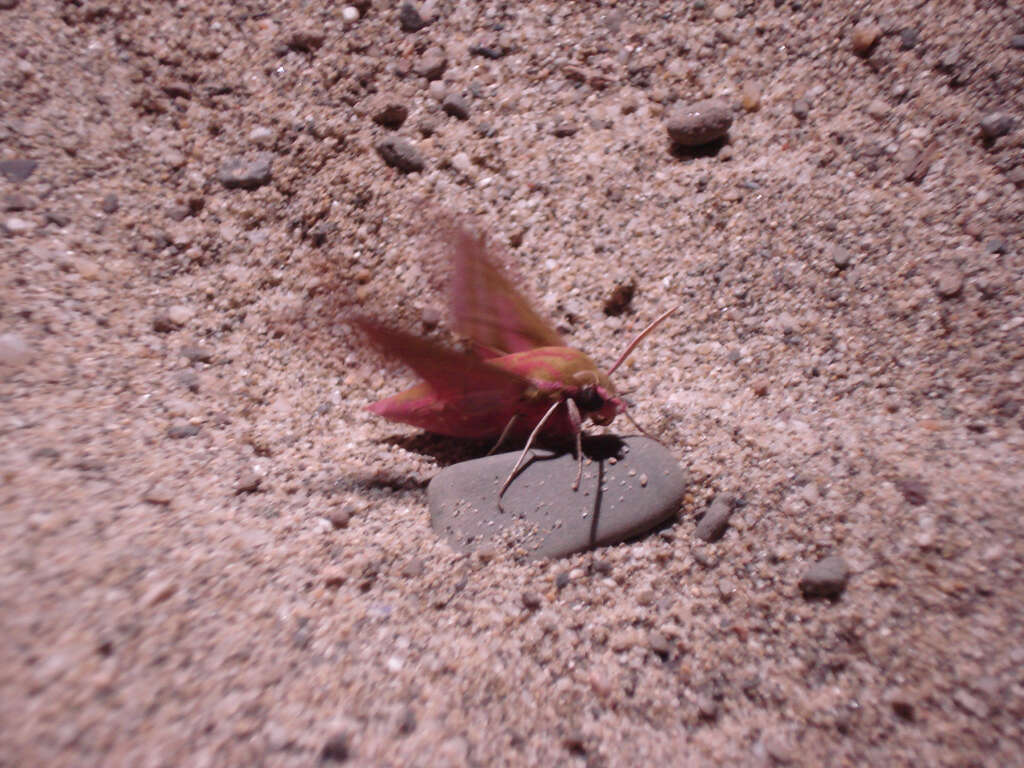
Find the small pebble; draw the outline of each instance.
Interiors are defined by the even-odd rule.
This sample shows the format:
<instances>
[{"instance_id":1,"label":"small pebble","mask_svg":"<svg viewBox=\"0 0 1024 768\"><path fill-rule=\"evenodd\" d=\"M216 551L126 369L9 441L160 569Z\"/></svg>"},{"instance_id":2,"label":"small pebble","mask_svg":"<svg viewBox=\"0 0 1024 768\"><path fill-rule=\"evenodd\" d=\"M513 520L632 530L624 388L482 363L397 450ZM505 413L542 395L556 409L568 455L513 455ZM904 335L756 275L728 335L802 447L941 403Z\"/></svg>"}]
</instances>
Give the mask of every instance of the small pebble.
<instances>
[{"instance_id":1,"label":"small pebble","mask_svg":"<svg viewBox=\"0 0 1024 768\"><path fill-rule=\"evenodd\" d=\"M411 2L403 2L399 8L398 15L399 24L402 31L409 33L418 31L428 25L428 21L424 20L415 4Z\"/></svg>"},{"instance_id":2,"label":"small pebble","mask_svg":"<svg viewBox=\"0 0 1024 768\"><path fill-rule=\"evenodd\" d=\"M720 539L724 534L734 508L734 500L729 494L720 493L717 494L698 524L695 531L696 536L703 540L711 542Z\"/></svg>"},{"instance_id":3,"label":"small pebble","mask_svg":"<svg viewBox=\"0 0 1024 768\"><path fill-rule=\"evenodd\" d=\"M423 559L415 557L407 561L401 568L401 575L405 578L416 578L423 575L426 569Z\"/></svg>"},{"instance_id":4,"label":"small pebble","mask_svg":"<svg viewBox=\"0 0 1024 768\"><path fill-rule=\"evenodd\" d=\"M444 50L438 46L430 46L423 54L413 67L414 72L418 75L432 81L437 80L441 78L447 66L447 59Z\"/></svg>"},{"instance_id":5,"label":"small pebble","mask_svg":"<svg viewBox=\"0 0 1024 768\"><path fill-rule=\"evenodd\" d=\"M828 249L831 260L834 266L839 270L843 270L849 267L852 262L852 255L847 249L837 244L833 244Z\"/></svg>"},{"instance_id":6,"label":"small pebble","mask_svg":"<svg viewBox=\"0 0 1024 768\"><path fill-rule=\"evenodd\" d=\"M868 115L877 120L884 119L889 113L890 109L888 104L883 99L874 99L867 105L866 110Z\"/></svg>"},{"instance_id":7,"label":"small pebble","mask_svg":"<svg viewBox=\"0 0 1024 768\"><path fill-rule=\"evenodd\" d=\"M218 179L225 188L232 189L238 188L252 190L269 183L272 177L272 156L264 152L251 161L243 158L231 158L223 163L218 173Z\"/></svg>"},{"instance_id":8,"label":"small pebble","mask_svg":"<svg viewBox=\"0 0 1024 768\"><path fill-rule=\"evenodd\" d=\"M213 352L209 348L196 345L186 345L181 348L181 355L193 363L204 363L209 364L213 359Z\"/></svg>"},{"instance_id":9,"label":"small pebble","mask_svg":"<svg viewBox=\"0 0 1024 768\"><path fill-rule=\"evenodd\" d=\"M187 422L178 422L168 427L166 434L170 439L182 439L197 435L200 431L199 425L194 424Z\"/></svg>"},{"instance_id":10,"label":"small pebble","mask_svg":"<svg viewBox=\"0 0 1024 768\"><path fill-rule=\"evenodd\" d=\"M993 112L984 116L979 123L982 135L986 140L990 141L1005 135L1009 133L1013 129L1014 121L1008 114L1001 112Z\"/></svg>"},{"instance_id":11,"label":"small pebble","mask_svg":"<svg viewBox=\"0 0 1024 768\"><path fill-rule=\"evenodd\" d=\"M664 634L656 630L652 630L648 636L648 644L651 650L663 658L667 658L671 653L671 646Z\"/></svg>"},{"instance_id":12,"label":"small pebble","mask_svg":"<svg viewBox=\"0 0 1024 768\"><path fill-rule=\"evenodd\" d=\"M10 212L20 212L30 210L35 207L35 202L29 196L16 192L11 192L4 195L3 204L4 210Z\"/></svg>"},{"instance_id":13,"label":"small pebble","mask_svg":"<svg viewBox=\"0 0 1024 768\"><path fill-rule=\"evenodd\" d=\"M268 146L272 144L274 139L274 133L272 129L264 126L257 126L252 129L248 135L248 141L259 146Z\"/></svg>"},{"instance_id":14,"label":"small pebble","mask_svg":"<svg viewBox=\"0 0 1024 768\"><path fill-rule=\"evenodd\" d=\"M28 234L34 229L34 223L29 220L17 217L11 217L3 220L3 228L6 233L11 236L16 236Z\"/></svg>"},{"instance_id":15,"label":"small pebble","mask_svg":"<svg viewBox=\"0 0 1024 768\"><path fill-rule=\"evenodd\" d=\"M806 120L809 114L810 106L808 102L804 99L798 99L793 102L792 109L793 115L800 121Z\"/></svg>"},{"instance_id":16,"label":"small pebble","mask_svg":"<svg viewBox=\"0 0 1024 768\"><path fill-rule=\"evenodd\" d=\"M320 752L319 758L322 763L326 763L335 762L339 763L347 761L350 756L349 737L346 732L337 732L326 740Z\"/></svg>"},{"instance_id":17,"label":"small pebble","mask_svg":"<svg viewBox=\"0 0 1024 768\"><path fill-rule=\"evenodd\" d=\"M343 21L348 24L358 21L360 17L360 13L358 8L351 5L343 6L341 13Z\"/></svg>"},{"instance_id":18,"label":"small pebble","mask_svg":"<svg viewBox=\"0 0 1024 768\"><path fill-rule=\"evenodd\" d=\"M900 30L899 34L900 42L900 46L902 50L910 50L916 47L919 41L919 33L914 28L905 28Z\"/></svg>"},{"instance_id":19,"label":"small pebble","mask_svg":"<svg viewBox=\"0 0 1024 768\"><path fill-rule=\"evenodd\" d=\"M326 516L334 529L341 529L347 527L352 517L352 510L346 506L333 510Z\"/></svg>"},{"instance_id":20,"label":"small pebble","mask_svg":"<svg viewBox=\"0 0 1024 768\"><path fill-rule=\"evenodd\" d=\"M409 110L404 104L393 99L385 99L378 103L373 111L372 118L374 122L382 126L394 129L398 128L404 123L408 116Z\"/></svg>"},{"instance_id":21,"label":"small pebble","mask_svg":"<svg viewBox=\"0 0 1024 768\"><path fill-rule=\"evenodd\" d=\"M425 164L424 159L413 144L400 136L390 136L378 142L374 147L386 164L404 173L423 171Z\"/></svg>"},{"instance_id":22,"label":"small pebble","mask_svg":"<svg viewBox=\"0 0 1024 768\"><path fill-rule=\"evenodd\" d=\"M38 166L38 161L27 158L13 158L6 160L0 161L0 173L9 181L13 183L19 183L27 180L32 174Z\"/></svg>"},{"instance_id":23,"label":"small pebble","mask_svg":"<svg viewBox=\"0 0 1024 768\"><path fill-rule=\"evenodd\" d=\"M936 290L940 297L947 299L955 298L961 293L963 286L963 276L961 272L955 268L949 267L940 273L936 282Z\"/></svg>"},{"instance_id":24,"label":"small pebble","mask_svg":"<svg viewBox=\"0 0 1024 768\"><path fill-rule=\"evenodd\" d=\"M452 156L450 163L453 168L467 176L472 174L473 169L473 163L469 156L464 152L460 152Z\"/></svg>"},{"instance_id":25,"label":"small pebble","mask_svg":"<svg viewBox=\"0 0 1024 768\"><path fill-rule=\"evenodd\" d=\"M460 120L467 120L469 117L469 105L466 99L458 93L450 93L443 97L441 106L445 113Z\"/></svg>"},{"instance_id":26,"label":"small pebble","mask_svg":"<svg viewBox=\"0 0 1024 768\"><path fill-rule=\"evenodd\" d=\"M867 56L871 51L877 42L881 34L881 29L878 25L871 23L863 23L857 25L854 29L851 36L851 41L852 47L855 53L861 56Z\"/></svg>"},{"instance_id":27,"label":"small pebble","mask_svg":"<svg viewBox=\"0 0 1024 768\"><path fill-rule=\"evenodd\" d=\"M740 98L742 108L748 112L757 111L761 105L761 92L757 85L748 81L742 86Z\"/></svg>"},{"instance_id":28,"label":"small pebble","mask_svg":"<svg viewBox=\"0 0 1024 768\"><path fill-rule=\"evenodd\" d=\"M32 350L22 337L15 333L5 333L0 336L0 366L11 368L19 368L27 364L32 358Z\"/></svg>"},{"instance_id":29,"label":"small pebble","mask_svg":"<svg viewBox=\"0 0 1024 768\"><path fill-rule=\"evenodd\" d=\"M849 577L849 569L845 561L840 556L830 556L812 565L800 580L800 589L805 597L818 597L833 598L839 596L844 590Z\"/></svg>"},{"instance_id":30,"label":"small pebble","mask_svg":"<svg viewBox=\"0 0 1024 768\"><path fill-rule=\"evenodd\" d=\"M143 495L143 500L148 503L160 506L168 506L173 500L173 495L163 484L155 484L148 489Z\"/></svg>"},{"instance_id":31,"label":"small pebble","mask_svg":"<svg viewBox=\"0 0 1024 768\"><path fill-rule=\"evenodd\" d=\"M1009 46L1016 50L1024 50L1024 34L1014 34L1010 39Z\"/></svg>"},{"instance_id":32,"label":"small pebble","mask_svg":"<svg viewBox=\"0 0 1024 768\"><path fill-rule=\"evenodd\" d=\"M527 590L522 592L521 599L523 606L529 610L535 610L541 607L542 603L542 597L536 592Z\"/></svg>"},{"instance_id":33,"label":"small pebble","mask_svg":"<svg viewBox=\"0 0 1024 768\"><path fill-rule=\"evenodd\" d=\"M101 203L101 208L104 213L111 214L118 212L120 206L118 197L114 194L108 194L103 199Z\"/></svg>"},{"instance_id":34,"label":"small pebble","mask_svg":"<svg viewBox=\"0 0 1024 768\"><path fill-rule=\"evenodd\" d=\"M911 477L903 477L896 480L895 484L909 504L916 506L922 506L928 501L928 488L926 484L919 479Z\"/></svg>"},{"instance_id":35,"label":"small pebble","mask_svg":"<svg viewBox=\"0 0 1024 768\"><path fill-rule=\"evenodd\" d=\"M725 100L710 99L691 104L678 105L671 110L667 118L666 126L670 139L678 145L686 147L700 146L724 138L732 124L732 110Z\"/></svg>"},{"instance_id":36,"label":"small pebble","mask_svg":"<svg viewBox=\"0 0 1024 768\"><path fill-rule=\"evenodd\" d=\"M177 326L182 326L188 323L193 318L193 313L191 309L183 305L174 305L167 310L166 316L170 322Z\"/></svg>"},{"instance_id":37,"label":"small pebble","mask_svg":"<svg viewBox=\"0 0 1024 768\"><path fill-rule=\"evenodd\" d=\"M254 493L260 488L263 478L253 470L246 470L239 478L236 484L235 494L243 494Z\"/></svg>"}]
</instances>

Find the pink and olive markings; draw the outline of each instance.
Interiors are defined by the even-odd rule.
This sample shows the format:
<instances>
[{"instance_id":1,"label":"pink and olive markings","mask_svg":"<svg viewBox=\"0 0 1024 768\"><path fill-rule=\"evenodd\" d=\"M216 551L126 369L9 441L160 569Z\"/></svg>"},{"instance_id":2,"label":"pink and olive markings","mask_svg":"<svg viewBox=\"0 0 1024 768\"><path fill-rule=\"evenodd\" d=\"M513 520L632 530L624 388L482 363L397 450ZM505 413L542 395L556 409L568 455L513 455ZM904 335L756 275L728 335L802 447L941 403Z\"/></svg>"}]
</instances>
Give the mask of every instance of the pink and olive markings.
<instances>
[{"instance_id":1,"label":"pink and olive markings","mask_svg":"<svg viewBox=\"0 0 1024 768\"><path fill-rule=\"evenodd\" d=\"M448 223L443 229L451 263L451 307L454 329L473 342L475 354L458 352L421 337L395 330L363 316L350 319L381 352L405 364L424 380L409 389L368 406L376 414L439 434L460 438L498 439L492 453L510 436L528 438L516 464L499 491L499 501L523 465L539 435L574 439L579 466L572 488L577 491L582 474L582 429L585 419L604 427L622 412L644 434L628 412L626 401L618 397L609 377L645 337L677 308L664 312L633 339L606 375L588 355L564 345L559 334L542 320L514 287L488 252L483 237Z\"/></svg>"}]
</instances>

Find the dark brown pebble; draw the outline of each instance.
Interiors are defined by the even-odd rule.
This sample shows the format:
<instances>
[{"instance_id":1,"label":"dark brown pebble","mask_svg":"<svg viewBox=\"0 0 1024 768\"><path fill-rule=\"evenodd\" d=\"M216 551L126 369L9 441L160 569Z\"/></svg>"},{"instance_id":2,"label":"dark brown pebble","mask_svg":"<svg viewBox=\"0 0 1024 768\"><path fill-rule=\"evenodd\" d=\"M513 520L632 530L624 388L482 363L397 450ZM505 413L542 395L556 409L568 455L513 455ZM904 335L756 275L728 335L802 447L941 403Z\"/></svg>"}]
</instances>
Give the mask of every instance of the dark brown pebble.
<instances>
[{"instance_id":1,"label":"dark brown pebble","mask_svg":"<svg viewBox=\"0 0 1024 768\"><path fill-rule=\"evenodd\" d=\"M542 599L540 595L532 591L524 591L521 596L521 599L524 607L530 610L537 610L542 604Z\"/></svg>"},{"instance_id":2,"label":"dark brown pebble","mask_svg":"<svg viewBox=\"0 0 1024 768\"><path fill-rule=\"evenodd\" d=\"M403 104L397 101L391 100L383 100L375 108L372 118L376 124L389 128L396 129L404 123L408 116L409 112L407 107Z\"/></svg>"},{"instance_id":3,"label":"dark brown pebble","mask_svg":"<svg viewBox=\"0 0 1024 768\"><path fill-rule=\"evenodd\" d=\"M343 732L338 732L327 739L322 748L320 754L320 758L321 762L343 762L347 761L350 755L349 738L347 734Z\"/></svg>"},{"instance_id":4,"label":"dark brown pebble","mask_svg":"<svg viewBox=\"0 0 1024 768\"><path fill-rule=\"evenodd\" d=\"M328 519L334 529L339 529L347 527L353 514L350 508L346 506L332 511L328 515Z\"/></svg>"},{"instance_id":5,"label":"dark brown pebble","mask_svg":"<svg viewBox=\"0 0 1024 768\"><path fill-rule=\"evenodd\" d=\"M801 579L800 586L801 591L806 598L817 597L834 598L841 594L844 590L849 577L849 569L845 561L840 556L830 556L814 564L809 568Z\"/></svg>"},{"instance_id":6,"label":"dark brown pebble","mask_svg":"<svg viewBox=\"0 0 1024 768\"><path fill-rule=\"evenodd\" d=\"M733 118L730 103L720 99L709 99L690 104L678 105L671 110L667 118L666 127L670 138L675 144L685 147L694 147L710 143L724 137L731 126Z\"/></svg>"}]
</instances>

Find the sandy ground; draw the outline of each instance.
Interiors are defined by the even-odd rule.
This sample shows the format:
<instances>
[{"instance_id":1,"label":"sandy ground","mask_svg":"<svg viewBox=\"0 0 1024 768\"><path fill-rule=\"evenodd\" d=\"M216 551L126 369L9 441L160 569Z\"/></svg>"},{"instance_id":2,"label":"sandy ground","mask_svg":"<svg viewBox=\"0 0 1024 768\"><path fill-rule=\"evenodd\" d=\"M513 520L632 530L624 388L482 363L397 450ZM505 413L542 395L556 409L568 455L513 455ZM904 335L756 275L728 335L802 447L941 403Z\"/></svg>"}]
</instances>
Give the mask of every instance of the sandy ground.
<instances>
[{"instance_id":1,"label":"sandy ground","mask_svg":"<svg viewBox=\"0 0 1024 768\"><path fill-rule=\"evenodd\" d=\"M0 764L7 766L434 765L1023 765L1024 715L1024 500L1024 198L1024 12L1019 2L814 2L426 3L421 30L391 2L185 2L3 0L0 4L0 160L36 160L4 165L0 242ZM634 332L674 301L684 305L615 377L692 479L678 522L641 540L554 562L528 563L503 550L457 556L430 531L424 487L439 467L477 451L376 419L362 407L411 381L377 362L327 311L337 295L392 323L445 340L444 306L421 259L422 201L475 217L505 249L540 310L606 366ZM671 152L664 119L673 103L724 97L737 109L728 144L713 152ZM811 564L837 554L850 566L849 584L837 600L805 600L798 583ZM693 536L697 519L720 491L742 499L724 538L708 545ZM384 164L374 145L397 134L413 144L425 168L405 174ZM632 280L637 292L627 313L609 317L601 309L618 284ZM256 164L243 187L225 185L233 161Z\"/></svg>"}]
</instances>

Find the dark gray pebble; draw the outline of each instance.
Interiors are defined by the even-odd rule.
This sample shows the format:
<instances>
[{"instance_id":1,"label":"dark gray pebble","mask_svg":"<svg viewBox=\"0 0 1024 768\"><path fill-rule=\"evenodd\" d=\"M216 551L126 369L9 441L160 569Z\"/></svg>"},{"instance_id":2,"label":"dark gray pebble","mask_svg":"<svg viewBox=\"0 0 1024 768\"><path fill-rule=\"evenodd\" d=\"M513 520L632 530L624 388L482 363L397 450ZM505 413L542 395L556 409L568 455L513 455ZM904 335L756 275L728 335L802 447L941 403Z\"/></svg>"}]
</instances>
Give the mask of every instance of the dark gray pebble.
<instances>
[{"instance_id":1,"label":"dark gray pebble","mask_svg":"<svg viewBox=\"0 0 1024 768\"><path fill-rule=\"evenodd\" d=\"M902 50L911 50L919 43L919 34L916 29L909 28L905 28L899 31L900 46Z\"/></svg>"},{"instance_id":2,"label":"dark gray pebble","mask_svg":"<svg viewBox=\"0 0 1024 768\"><path fill-rule=\"evenodd\" d=\"M455 117L460 120L466 120L469 118L470 110L468 101L462 96L456 93L449 93L444 98L441 105L443 110L449 115Z\"/></svg>"},{"instance_id":3,"label":"dark gray pebble","mask_svg":"<svg viewBox=\"0 0 1024 768\"><path fill-rule=\"evenodd\" d=\"M104 213L111 214L118 212L120 206L118 197L114 194L107 194L101 202L101 208Z\"/></svg>"},{"instance_id":4,"label":"dark gray pebble","mask_svg":"<svg viewBox=\"0 0 1024 768\"><path fill-rule=\"evenodd\" d=\"M707 511L697 525L695 533L698 538L711 542L723 537L734 508L734 499L728 494L719 493L709 506Z\"/></svg>"},{"instance_id":5,"label":"dark gray pebble","mask_svg":"<svg viewBox=\"0 0 1024 768\"><path fill-rule=\"evenodd\" d=\"M416 172L424 170L425 163L421 155L413 144L404 138L397 136L392 136L383 139L376 144L375 148L385 163L404 173Z\"/></svg>"},{"instance_id":6,"label":"dark gray pebble","mask_svg":"<svg viewBox=\"0 0 1024 768\"><path fill-rule=\"evenodd\" d=\"M403 32L415 32L427 26L429 22L425 21L414 3L410 2L404 2L400 7L398 13L400 27Z\"/></svg>"},{"instance_id":7,"label":"dark gray pebble","mask_svg":"<svg viewBox=\"0 0 1024 768\"><path fill-rule=\"evenodd\" d=\"M533 456L509 486L503 498L503 512L498 506L498 491L518 459L518 451L465 462L444 469L429 483L428 498L432 525L436 533L459 552L473 551L499 537L523 549L531 558L558 557L638 536L678 513L687 478L669 451L656 441L638 436L618 438L610 436L585 440L586 461L579 489L574 492L571 487L578 468L573 454L534 449Z\"/></svg>"},{"instance_id":8,"label":"dark gray pebble","mask_svg":"<svg viewBox=\"0 0 1024 768\"><path fill-rule=\"evenodd\" d=\"M38 161L27 158L12 158L12 159L0 161L0 173L9 181L13 183L18 183L27 180L38 166Z\"/></svg>"},{"instance_id":9,"label":"dark gray pebble","mask_svg":"<svg viewBox=\"0 0 1024 768\"><path fill-rule=\"evenodd\" d=\"M1009 44L1011 48L1018 50L1024 50L1024 34L1014 34L1010 39Z\"/></svg>"},{"instance_id":10,"label":"dark gray pebble","mask_svg":"<svg viewBox=\"0 0 1024 768\"><path fill-rule=\"evenodd\" d=\"M709 99L690 104L680 105L673 108L668 115L666 125L669 137L675 144L686 147L700 146L723 138L727 133L733 121L732 110L728 102L718 99Z\"/></svg>"},{"instance_id":11,"label":"dark gray pebble","mask_svg":"<svg viewBox=\"0 0 1024 768\"><path fill-rule=\"evenodd\" d=\"M178 422L167 428L167 436L172 439L181 439L197 435L200 431L199 425L193 424L186 422Z\"/></svg>"},{"instance_id":12,"label":"dark gray pebble","mask_svg":"<svg viewBox=\"0 0 1024 768\"><path fill-rule=\"evenodd\" d=\"M218 173L218 180L227 188L255 189L270 182L272 175L272 154L262 153L252 160L247 160L243 158L231 158L222 165Z\"/></svg>"},{"instance_id":13,"label":"dark gray pebble","mask_svg":"<svg viewBox=\"0 0 1024 768\"><path fill-rule=\"evenodd\" d=\"M193 363L210 363L214 357L211 349L196 345L186 345L181 348L181 355Z\"/></svg>"},{"instance_id":14,"label":"dark gray pebble","mask_svg":"<svg viewBox=\"0 0 1024 768\"><path fill-rule=\"evenodd\" d=\"M840 556L830 556L812 565L800 580L800 587L802 594L806 597L818 597L833 598L839 596L845 588L849 577L849 569L845 561Z\"/></svg>"},{"instance_id":15,"label":"dark gray pebble","mask_svg":"<svg viewBox=\"0 0 1024 768\"><path fill-rule=\"evenodd\" d=\"M980 120L979 124L983 137L987 140L993 140L1009 133L1013 128L1014 122L1011 116L1002 112L993 112L986 115Z\"/></svg>"}]
</instances>

